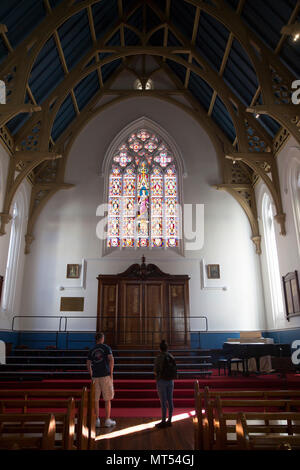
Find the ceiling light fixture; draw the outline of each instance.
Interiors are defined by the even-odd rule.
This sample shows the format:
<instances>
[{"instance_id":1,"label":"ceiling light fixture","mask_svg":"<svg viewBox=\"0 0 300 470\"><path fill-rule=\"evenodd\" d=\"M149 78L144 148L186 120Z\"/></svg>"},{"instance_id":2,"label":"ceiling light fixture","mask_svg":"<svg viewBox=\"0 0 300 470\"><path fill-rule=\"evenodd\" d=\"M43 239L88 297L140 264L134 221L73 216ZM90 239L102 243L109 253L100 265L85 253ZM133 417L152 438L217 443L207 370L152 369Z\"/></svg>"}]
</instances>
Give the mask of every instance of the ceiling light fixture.
<instances>
[{"instance_id":1,"label":"ceiling light fixture","mask_svg":"<svg viewBox=\"0 0 300 470\"><path fill-rule=\"evenodd\" d=\"M294 42L296 42L300 37L300 23L298 22L296 23L284 26L281 30L281 33L292 37Z\"/></svg>"}]
</instances>

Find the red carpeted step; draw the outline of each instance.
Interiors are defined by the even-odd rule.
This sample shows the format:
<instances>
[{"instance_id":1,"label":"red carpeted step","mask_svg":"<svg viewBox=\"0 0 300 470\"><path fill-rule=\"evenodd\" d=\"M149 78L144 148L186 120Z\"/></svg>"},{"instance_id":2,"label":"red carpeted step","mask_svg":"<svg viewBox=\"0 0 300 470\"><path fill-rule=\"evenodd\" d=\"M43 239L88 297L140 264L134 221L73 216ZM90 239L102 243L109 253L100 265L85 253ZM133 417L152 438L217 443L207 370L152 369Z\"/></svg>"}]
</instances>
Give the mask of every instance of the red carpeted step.
<instances>
[{"instance_id":1,"label":"red carpeted step","mask_svg":"<svg viewBox=\"0 0 300 470\"><path fill-rule=\"evenodd\" d=\"M117 399L117 398L113 400L113 407L134 408L134 407L138 408L143 407L143 408L156 407L160 407L160 403L159 398L149 398L145 399L141 398L134 398L129 399ZM190 398L174 398L173 402L175 407L194 407L194 399ZM104 405L103 400L100 400L100 407Z\"/></svg>"}]
</instances>

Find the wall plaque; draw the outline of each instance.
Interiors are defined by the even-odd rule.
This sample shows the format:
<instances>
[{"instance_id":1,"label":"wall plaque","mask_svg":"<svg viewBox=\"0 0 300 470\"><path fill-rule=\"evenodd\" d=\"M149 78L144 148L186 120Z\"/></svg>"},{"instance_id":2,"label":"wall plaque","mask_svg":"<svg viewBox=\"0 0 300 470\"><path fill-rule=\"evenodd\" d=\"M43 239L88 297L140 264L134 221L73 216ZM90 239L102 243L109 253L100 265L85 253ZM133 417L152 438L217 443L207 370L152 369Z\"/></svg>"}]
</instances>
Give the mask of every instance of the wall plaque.
<instances>
[{"instance_id":1,"label":"wall plaque","mask_svg":"<svg viewBox=\"0 0 300 470\"><path fill-rule=\"evenodd\" d=\"M60 311L78 312L77 311L83 312L84 310L84 298L82 297L61 297L61 300Z\"/></svg>"}]
</instances>

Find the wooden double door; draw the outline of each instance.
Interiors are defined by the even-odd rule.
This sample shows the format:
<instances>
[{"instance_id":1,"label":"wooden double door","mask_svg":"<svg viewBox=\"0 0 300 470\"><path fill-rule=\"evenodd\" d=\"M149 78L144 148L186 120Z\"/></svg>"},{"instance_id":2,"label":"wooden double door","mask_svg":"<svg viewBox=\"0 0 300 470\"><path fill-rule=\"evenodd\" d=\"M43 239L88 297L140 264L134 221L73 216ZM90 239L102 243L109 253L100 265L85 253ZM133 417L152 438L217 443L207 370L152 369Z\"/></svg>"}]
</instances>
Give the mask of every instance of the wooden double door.
<instances>
[{"instance_id":1,"label":"wooden double door","mask_svg":"<svg viewBox=\"0 0 300 470\"><path fill-rule=\"evenodd\" d=\"M97 278L99 283L98 298L98 317L97 330L106 332L106 342L115 346L133 346L156 347L163 338L172 346L183 347L189 345L189 307L188 276L173 276L165 274L159 271L160 276L153 277L153 270L152 277L137 275L126 276L125 273L114 276L101 275Z\"/></svg>"}]
</instances>

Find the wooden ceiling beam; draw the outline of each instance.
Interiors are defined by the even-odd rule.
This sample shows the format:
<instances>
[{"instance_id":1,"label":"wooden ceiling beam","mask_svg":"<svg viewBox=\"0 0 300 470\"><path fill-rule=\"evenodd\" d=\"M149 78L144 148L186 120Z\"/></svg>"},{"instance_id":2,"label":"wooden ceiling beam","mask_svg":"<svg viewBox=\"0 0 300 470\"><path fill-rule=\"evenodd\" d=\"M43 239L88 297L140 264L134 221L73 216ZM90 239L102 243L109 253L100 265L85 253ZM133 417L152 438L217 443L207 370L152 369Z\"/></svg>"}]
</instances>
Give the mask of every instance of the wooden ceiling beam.
<instances>
[{"instance_id":1,"label":"wooden ceiling beam","mask_svg":"<svg viewBox=\"0 0 300 470\"><path fill-rule=\"evenodd\" d=\"M51 14L52 10L52 8L51 8L49 0L43 0L44 5L46 10L48 14Z\"/></svg>"},{"instance_id":2,"label":"wooden ceiling beam","mask_svg":"<svg viewBox=\"0 0 300 470\"><path fill-rule=\"evenodd\" d=\"M222 77L224 73L232 46L234 38L234 36L232 32L230 32L225 51L223 57L219 72L219 76ZM214 90L208 112L209 117L212 114L215 103L217 96L217 94ZM245 3L245 0L240 0L237 9L237 14L240 16Z\"/></svg>"},{"instance_id":3,"label":"wooden ceiling beam","mask_svg":"<svg viewBox=\"0 0 300 470\"><path fill-rule=\"evenodd\" d=\"M201 11L199 7L197 7L196 10L193 27L193 31L191 40L191 44L194 46L196 41L198 30L200 18L200 13ZM184 85L185 88L189 88L188 87L190 76L191 71L189 67L186 72L185 80ZM190 53L189 56L188 62L191 63L192 61L192 56Z\"/></svg>"}]
</instances>

